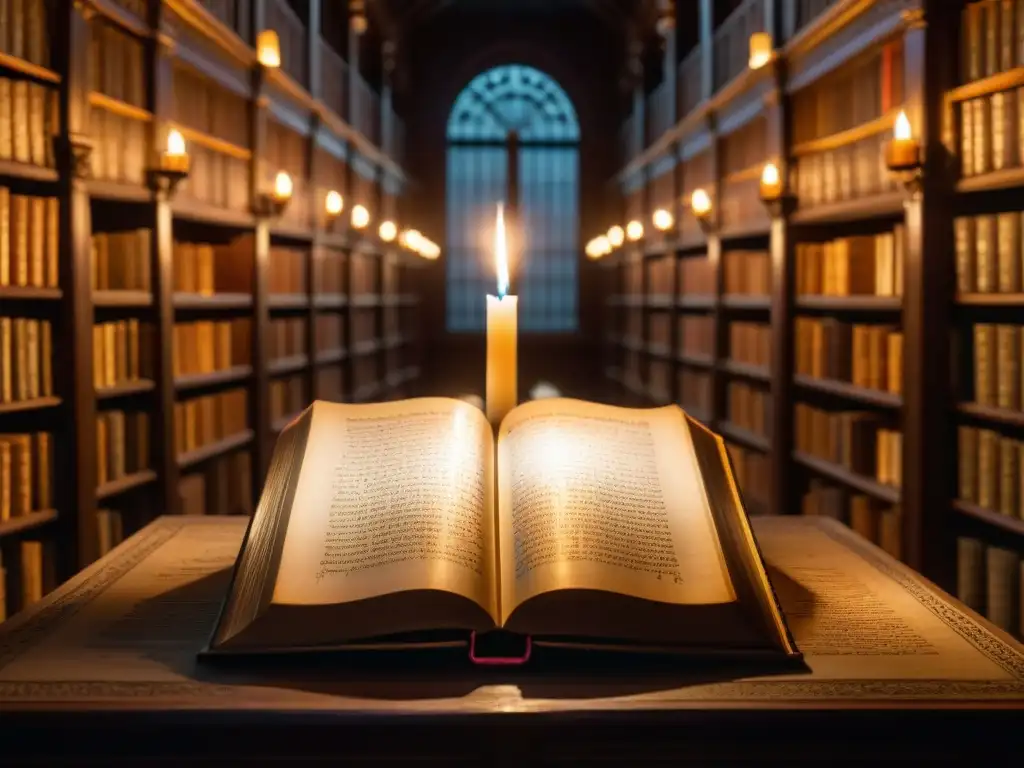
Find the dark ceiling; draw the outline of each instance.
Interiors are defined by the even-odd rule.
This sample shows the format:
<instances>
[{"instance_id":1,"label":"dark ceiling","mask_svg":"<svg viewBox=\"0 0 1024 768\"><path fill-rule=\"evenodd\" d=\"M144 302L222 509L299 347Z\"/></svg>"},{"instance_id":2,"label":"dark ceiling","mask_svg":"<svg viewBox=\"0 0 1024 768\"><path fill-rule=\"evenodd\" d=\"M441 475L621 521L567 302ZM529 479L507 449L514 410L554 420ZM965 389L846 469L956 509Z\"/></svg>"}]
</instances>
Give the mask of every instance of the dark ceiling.
<instances>
[{"instance_id":1,"label":"dark ceiling","mask_svg":"<svg viewBox=\"0 0 1024 768\"><path fill-rule=\"evenodd\" d=\"M523 16L534 15L541 17L545 15L583 13L592 15L614 30L622 30L623 34L635 24L640 29L653 29L655 0L369 0L379 5L386 16L405 33L414 33L417 25L435 22L442 14L475 14L479 13Z\"/></svg>"}]
</instances>

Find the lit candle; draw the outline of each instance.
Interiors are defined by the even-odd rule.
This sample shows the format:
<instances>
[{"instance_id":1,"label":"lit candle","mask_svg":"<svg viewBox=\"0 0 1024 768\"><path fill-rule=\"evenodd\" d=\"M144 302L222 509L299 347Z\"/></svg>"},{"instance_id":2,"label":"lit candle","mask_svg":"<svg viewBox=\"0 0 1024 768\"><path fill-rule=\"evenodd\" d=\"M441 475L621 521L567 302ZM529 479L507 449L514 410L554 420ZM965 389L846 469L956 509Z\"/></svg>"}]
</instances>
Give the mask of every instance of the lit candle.
<instances>
[{"instance_id":1,"label":"lit candle","mask_svg":"<svg viewBox=\"0 0 1024 768\"><path fill-rule=\"evenodd\" d=\"M352 227L356 229L364 229L370 224L370 215L367 209L362 204L358 204L352 208L351 221Z\"/></svg>"},{"instance_id":2,"label":"lit candle","mask_svg":"<svg viewBox=\"0 0 1024 768\"><path fill-rule=\"evenodd\" d=\"M289 175L283 171L279 171L275 178L273 195L276 200L280 202L285 202L291 199L293 191L293 183Z\"/></svg>"},{"instance_id":3,"label":"lit candle","mask_svg":"<svg viewBox=\"0 0 1024 768\"><path fill-rule=\"evenodd\" d=\"M778 199L782 193L781 179L778 167L773 163L767 163L763 169L760 181L760 194L763 200L773 201Z\"/></svg>"},{"instance_id":4,"label":"lit candle","mask_svg":"<svg viewBox=\"0 0 1024 768\"><path fill-rule=\"evenodd\" d=\"M185 141L181 133L176 129L171 129L168 134L167 139L167 150L162 154L161 161L161 165L163 170L183 173L187 173L189 168L189 157L187 153Z\"/></svg>"},{"instance_id":5,"label":"lit candle","mask_svg":"<svg viewBox=\"0 0 1024 768\"><path fill-rule=\"evenodd\" d=\"M495 247L495 259L497 274L497 296L490 295L486 296L487 320L486 396L486 413L491 424L497 427L504 416L517 405L517 296L507 295L509 284L508 252L503 208L499 203L496 220Z\"/></svg>"},{"instance_id":6,"label":"lit candle","mask_svg":"<svg viewBox=\"0 0 1024 768\"><path fill-rule=\"evenodd\" d=\"M625 238L625 231L620 225L614 225L607 231L607 236L609 243L612 248L617 248L623 245Z\"/></svg>"},{"instance_id":7,"label":"lit candle","mask_svg":"<svg viewBox=\"0 0 1024 768\"><path fill-rule=\"evenodd\" d=\"M260 32L257 39L257 58L260 64L268 68L279 68L281 65L279 38L275 30L267 29Z\"/></svg>"},{"instance_id":8,"label":"lit candle","mask_svg":"<svg viewBox=\"0 0 1024 768\"><path fill-rule=\"evenodd\" d=\"M652 222L656 230L663 232L670 230L674 223L674 218L670 211L663 209L657 209L652 216Z\"/></svg>"},{"instance_id":9,"label":"lit candle","mask_svg":"<svg viewBox=\"0 0 1024 768\"><path fill-rule=\"evenodd\" d=\"M381 240L385 242L390 242L394 241L397 235L397 227L395 223L389 220L386 220L381 223L378 229L378 233Z\"/></svg>"},{"instance_id":10,"label":"lit candle","mask_svg":"<svg viewBox=\"0 0 1024 768\"><path fill-rule=\"evenodd\" d=\"M892 170L898 171L903 170L908 170L918 167L920 163L919 145L913 137L911 127L905 112L901 110L894 125L893 137L886 146L885 157L887 166Z\"/></svg>"}]
</instances>

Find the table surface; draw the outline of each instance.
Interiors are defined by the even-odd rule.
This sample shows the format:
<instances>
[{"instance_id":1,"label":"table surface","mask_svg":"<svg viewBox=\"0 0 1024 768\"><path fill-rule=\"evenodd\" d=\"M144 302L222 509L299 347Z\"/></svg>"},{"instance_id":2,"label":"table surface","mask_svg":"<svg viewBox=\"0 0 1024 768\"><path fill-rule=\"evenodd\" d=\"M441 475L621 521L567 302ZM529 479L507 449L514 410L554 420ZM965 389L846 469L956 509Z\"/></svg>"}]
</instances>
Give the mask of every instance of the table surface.
<instances>
[{"instance_id":1,"label":"table surface","mask_svg":"<svg viewBox=\"0 0 1024 768\"><path fill-rule=\"evenodd\" d=\"M276 668L214 667L196 662L196 655L209 638L246 525L246 519L162 517L30 609L0 627L0 737L7 757L48 750L53 756L73 743L80 754L106 754L128 740L159 751L193 749L200 734L224 750L262 756L338 748L349 754L469 754L485 733L488 758L532 748L556 755L606 754L620 748L633 759L663 753L666 744L713 747L717 754L737 745L730 735L737 727L766 754L774 747L791 756L797 742L810 749L845 738L850 755L872 743L917 739L914 744L942 744L938 754L949 756L959 742L975 756L979 747L1019 739L1008 718L1021 722L1024 705L1024 647L841 524L821 517L754 518L754 527L773 583L807 667L775 674L733 664L677 664L655 668L630 666L545 670L456 667L366 668L320 658ZM155 724L163 729L157 748L150 732Z\"/></svg>"}]
</instances>

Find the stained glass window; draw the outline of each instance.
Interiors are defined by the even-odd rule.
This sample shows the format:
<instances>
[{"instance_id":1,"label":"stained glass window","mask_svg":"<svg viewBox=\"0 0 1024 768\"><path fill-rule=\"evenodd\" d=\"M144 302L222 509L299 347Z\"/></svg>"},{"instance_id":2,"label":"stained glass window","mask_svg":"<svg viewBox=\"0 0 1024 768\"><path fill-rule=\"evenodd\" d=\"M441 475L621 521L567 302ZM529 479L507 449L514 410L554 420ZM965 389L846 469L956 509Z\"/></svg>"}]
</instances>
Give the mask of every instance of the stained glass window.
<instances>
[{"instance_id":1,"label":"stained glass window","mask_svg":"<svg viewBox=\"0 0 1024 768\"><path fill-rule=\"evenodd\" d=\"M474 78L458 96L451 111L447 129L447 330L461 332L483 331L485 323L485 295L496 290L493 260L493 227L496 205L505 199L508 169L507 138L511 130L518 131L519 214L522 238L512 284L519 299L519 329L529 332L571 332L577 329L578 260L579 126L575 111L563 89L546 74L525 65L506 65L488 71Z\"/></svg>"}]
</instances>

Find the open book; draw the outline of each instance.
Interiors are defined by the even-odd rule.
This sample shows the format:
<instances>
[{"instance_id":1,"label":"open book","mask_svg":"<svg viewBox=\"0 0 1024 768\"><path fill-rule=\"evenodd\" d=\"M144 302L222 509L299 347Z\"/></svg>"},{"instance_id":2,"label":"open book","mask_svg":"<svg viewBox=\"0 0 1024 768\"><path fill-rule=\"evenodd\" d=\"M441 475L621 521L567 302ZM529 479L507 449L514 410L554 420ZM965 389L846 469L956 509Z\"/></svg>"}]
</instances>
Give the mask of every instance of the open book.
<instances>
[{"instance_id":1,"label":"open book","mask_svg":"<svg viewBox=\"0 0 1024 768\"><path fill-rule=\"evenodd\" d=\"M616 648L798 655L773 594L736 489L722 440L676 408L626 409L561 398L519 405L502 422L496 438L483 413L464 401L426 398L360 406L315 401L279 438L261 499L236 563L235 574L208 652L242 653L337 648L379 648L500 628L532 637L534 644L575 644Z\"/></svg>"}]
</instances>

